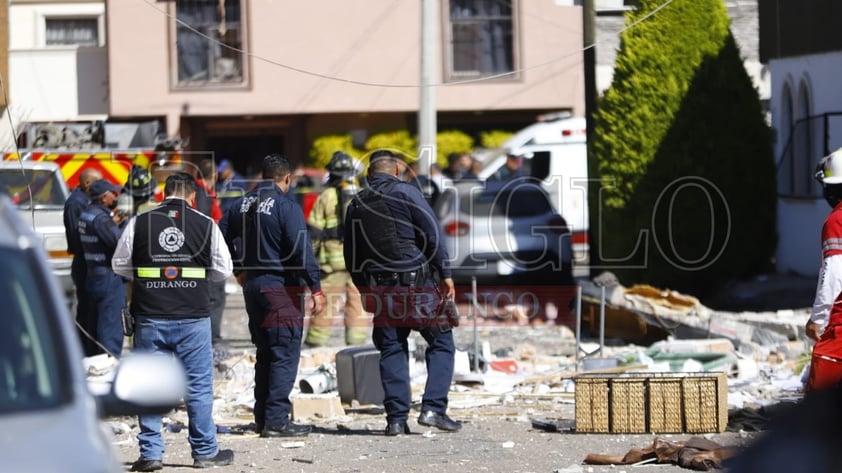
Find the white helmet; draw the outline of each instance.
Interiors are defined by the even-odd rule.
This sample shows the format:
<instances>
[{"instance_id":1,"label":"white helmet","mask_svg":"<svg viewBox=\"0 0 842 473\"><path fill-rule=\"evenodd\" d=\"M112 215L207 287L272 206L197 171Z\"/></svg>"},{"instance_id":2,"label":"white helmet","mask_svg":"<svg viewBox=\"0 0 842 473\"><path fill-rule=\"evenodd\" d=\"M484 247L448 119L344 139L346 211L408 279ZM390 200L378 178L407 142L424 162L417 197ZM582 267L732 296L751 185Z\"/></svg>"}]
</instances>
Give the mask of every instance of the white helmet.
<instances>
[{"instance_id":1,"label":"white helmet","mask_svg":"<svg viewBox=\"0 0 842 473\"><path fill-rule=\"evenodd\" d=\"M838 184L842 183L842 147L829 155L824 157L819 163L815 176L817 180L823 184Z\"/></svg>"}]
</instances>

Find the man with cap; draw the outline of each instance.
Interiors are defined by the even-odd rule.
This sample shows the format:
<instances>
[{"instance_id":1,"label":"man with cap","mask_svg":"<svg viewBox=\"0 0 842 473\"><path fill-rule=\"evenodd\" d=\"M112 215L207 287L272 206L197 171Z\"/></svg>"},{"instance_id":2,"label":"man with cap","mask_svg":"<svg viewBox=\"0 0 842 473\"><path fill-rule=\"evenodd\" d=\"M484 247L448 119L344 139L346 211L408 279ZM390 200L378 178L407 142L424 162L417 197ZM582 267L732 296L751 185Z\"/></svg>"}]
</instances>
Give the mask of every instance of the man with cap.
<instances>
[{"instance_id":1,"label":"man with cap","mask_svg":"<svg viewBox=\"0 0 842 473\"><path fill-rule=\"evenodd\" d=\"M79 184L71 193L65 203L63 217L69 253L73 255L71 270L71 276L74 284L77 303L76 310L76 321L85 356L92 356L102 353L102 349L97 346L90 337L94 337L96 333L96 324L92 319L88 293L86 289L87 267L84 256L78 228L78 219L90 202L88 191L93 182L102 179L102 174L96 168L86 168L80 173Z\"/></svg>"},{"instance_id":2,"label":"man with cap","mask_svg":"<svg viewBox=\"0 0 842 473\"><path fill-rule=\"evenodd\" d=\"M219 202L222 214L224 214L231 208L234 203L248 191L248 186L246 180L236 172L232 164L229 160L222 160L219 164L217 170L216 192Z\"/></svg>"},{"instance_id":3,"label":"man with cap","mask_svg":"<svg viewBox=\"0 0 842 473\"><path fill-rule=\"evenodd\" d=\"M125 304L125 290L123 280L111 270L111 260L121 233L120 226L123 222L126 215L113 212L121 188L104 179L100 179L91 184L89 191L91 201L79 218L78 228L87 268L86 286L90 299L92 318L96 328L96 340L109 355L116 357L120 356L123 344L122 310Z\"/></svg>"},{"instance_id":4,"label":"man with cap","mask_svg":"<svg viewBox=\"0 0 842 473\"><path fill-rule=\"evenodd\" d=\"M344 252L345 264L361 293L364 307L374 314L372 336L374 344L380 352L380 372L387 422L385 436L395 436L410 433L407 421L411 405L411 396L407 340L412 330L418 331L428 344L425 355L428 374L417 423L452 432L460 430L461 424L447 416L448 394L454 368L455 345L452 330L453 320L442 320L439 312L440 302L455 297L455 290L443 237L435 214L417 188L401 180L406 167L403 154L386 149L373 151L370 157L369 180L370 187L359 192L349 206L344 225L345 238Z\"/></svg>"}]
</instances>

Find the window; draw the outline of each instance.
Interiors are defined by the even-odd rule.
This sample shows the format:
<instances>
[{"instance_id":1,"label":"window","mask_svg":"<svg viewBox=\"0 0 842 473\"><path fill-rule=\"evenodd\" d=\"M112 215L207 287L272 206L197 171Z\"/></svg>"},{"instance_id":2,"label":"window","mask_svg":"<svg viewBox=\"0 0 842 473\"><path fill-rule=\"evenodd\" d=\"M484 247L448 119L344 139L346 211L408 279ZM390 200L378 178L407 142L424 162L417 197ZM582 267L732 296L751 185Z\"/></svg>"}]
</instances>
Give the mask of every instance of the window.
<instances>
[{"instance_id":1,"label":"window","mask_svg":"<svg viewBox=\"0 0 842 473\"><path fill-rule=\"evenodd\" d=\"M515 71L515 38L512 0L450 0L449 17L450 21L449 30L449 80L490 76Z\"/></svg>"},{"instance_id":2,"label":"window","mask_svg":"<svg viewBox=\"0 0 842 473\"><path fill-rule=\"evenodd\" d=\"M46 45L50 46L65 45L72 45L88 47L95 47L99 45L99 27L97 18L74 18L70 19L50 18L45 19L46 37Z\"/></svg>"},{"instance_id":3,"label":"window","mask_svg":"<svg viewBox=\"0 0 842 473\"><path fill-rule=\"evenodd\" d=\"M244 16L241 7L241 0L176 0L176 15L177 21L175 26L177 86L184 87L233 84L238 85L244 82L244 70L245 62L242 54L244 33L241 20Z\"/></svg>"}]
</instances>

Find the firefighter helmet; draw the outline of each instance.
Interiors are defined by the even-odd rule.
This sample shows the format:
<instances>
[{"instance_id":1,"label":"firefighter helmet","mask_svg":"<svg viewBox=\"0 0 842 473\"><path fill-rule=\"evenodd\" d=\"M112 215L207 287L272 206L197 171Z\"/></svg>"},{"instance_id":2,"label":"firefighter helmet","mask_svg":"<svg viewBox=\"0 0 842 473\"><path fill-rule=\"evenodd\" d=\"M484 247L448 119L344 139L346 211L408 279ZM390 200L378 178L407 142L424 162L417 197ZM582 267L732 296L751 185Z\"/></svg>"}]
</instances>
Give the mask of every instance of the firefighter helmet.
<instances>
[{"instance_id":1,"label":"firefighter helmet","mask_svg":"<svg viewBox=\"0 0 842 473\"><path fill-rule=\"evenodd\" d=\"M147 199L153 195L154 195L157 185L151 174L145 169L137 165L133 165L130 171L129 177L123 189L133 196L134 199Z\"/></svg>"},{"instance_id":2,"label":"firefighter helmet","mask_svg":"<svg viewBox=\"0 0 842 473\"><path fill-rule=\"evenodd\" d=\"M819 163L815 176L817 180L823 184L842 184L842 147L829 155L824 157Z\"/></svg>"},{"instance_id":3,"label":"firefighter helmet","mask_svg":"<svg viewBox=\"0 0 842 473\"><path fill-rule=\"evenodd\" d=\"M329 173L333 176L348 177L358 174L352 157L341 151L336 151L331 158L331 159L326 168Z\"/></svg>"}]
</instances>

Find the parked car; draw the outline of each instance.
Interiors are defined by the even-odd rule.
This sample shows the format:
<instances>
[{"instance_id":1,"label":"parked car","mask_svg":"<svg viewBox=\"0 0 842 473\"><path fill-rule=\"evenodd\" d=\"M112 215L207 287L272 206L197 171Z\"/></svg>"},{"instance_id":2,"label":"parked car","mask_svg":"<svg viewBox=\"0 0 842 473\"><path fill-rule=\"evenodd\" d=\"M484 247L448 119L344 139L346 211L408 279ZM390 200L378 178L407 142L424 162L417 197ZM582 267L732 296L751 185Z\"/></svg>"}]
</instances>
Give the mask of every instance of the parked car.
<instances>
[{"instance_id":1,"label":"parked car","mask_svg":"<svg viewBox=\"0 0 842 473\"><path fill-rule=\"evenodd\" d=\"M4 268L0 281L0 298L2 302L0 340L0 462L2 471L19 472L125 472L114 447L111 435L100 421L99 416L133 415L167 411L179 404L185 392L184 370L178 362L169 357L129 355L121 359L112 383L103 393L95 396L88 387L82 362L83 356L79 340L70 315L48 264L40 239L21 218L10 197L0 194L0 267Z\"/></svg>"},{"instance_id":2,"label":"parked car","mask_svg":"<svg viewBox=\"0 0 842 473\"><path fill-rule=\"evenodd\" d=\"M72 255L67 252L67 243L63 220L63 208L69 193L67 185L58 165L51 161L0 161L0 194L7 194L23 219L34 229L47 253L52 272L56 275L63 291L71 302L74 298L74 288L71 276Z\"/></svg>"},{"instance_id":3,"label":"parked car","mask_svg":"<svg viewBox=\"0 0 842 473\"><path fill-rule=\"evenodd\" d=\"M461 182L444 189L433 207L446 239L454 280L458 284L466 284L475 276L479 282L512 282L526 284L573 284L571 235L565 219L554 210L548 196L539 183L527 178L504 182Z\"/></svg>"}]
</instances>

